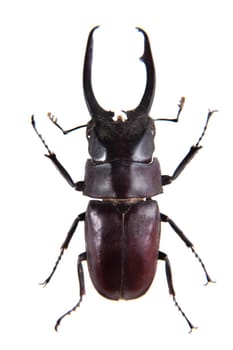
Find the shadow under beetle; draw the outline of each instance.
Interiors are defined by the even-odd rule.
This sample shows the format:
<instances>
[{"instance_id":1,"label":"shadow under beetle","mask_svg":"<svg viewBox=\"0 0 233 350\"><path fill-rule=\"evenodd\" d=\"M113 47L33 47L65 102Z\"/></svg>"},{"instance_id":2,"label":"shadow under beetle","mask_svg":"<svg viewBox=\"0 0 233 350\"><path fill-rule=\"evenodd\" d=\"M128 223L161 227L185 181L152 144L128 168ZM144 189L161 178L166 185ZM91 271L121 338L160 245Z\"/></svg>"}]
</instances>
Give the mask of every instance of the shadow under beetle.
<instances>
[{"instance_id":1,"label":"shadow under beetle","mask_svg":"<svg viewBox=\"0 0 233 350\"><path fill-rule=\"evenodd\" d=\"M83 86L85 99L91 118L88 124L79 126L69 130L63 130L54 116L48 114L53 123L66 134L79 128L86 127L86 132L90 157L86 162L85 175L84 181L75 183L69 174L45 142L41 135L37 132L34 116L32 116L32 125L48 152L47 156L65 179L75 190L83 192L84 195L101 200L91 200L85 213L79 214L73 223L61 248L60 254L50 275L43 283L45 285L50 281L80 221L85 221L85 233L86 251L79 255L77 264L80 293L79 301L76 305L57 320L55 327L57 329L62 319L76 309L80 304L85 293L84 276L82 262L87 261L90 277L97 291L104 297L115 300L122 299L130 300L141 296L149 289L155 274L158 259L164 261L169 292L172 296L175 304L187 322L191 331L194 327L185 314L176 300L169 259L165 253L159 251L161 221L168 223L182 240L193 252L203 268L208 284L211 280L201 259L194 249L193 245L171 218L164 214L160 213L157 202L150 198L163 192L163 186L170 184L180 175L186 166L201 148L200 143L205 133L210 117L216 111L209 111L203 131L196 144L191 147L189 151L177 167L172 175L161 175L159 162L157 158L153 158L155 129L154 120L148 115L154 98L155 82L155 70L148 36L142 29L137 28L144 36L144 52L141 58L146 68L147 79L144 94L138 106L132 110L125 111L126 121L120 115L114 120L114 112L104 110L97 102L92 87L93 32L99 27L95 27L91 31L88 38L84 62L83 79ZM178 105L179 109L175 119L160 118L155 120L164 120L177 122L185 101L183 97Z\"/></svg>"}]
</instances>

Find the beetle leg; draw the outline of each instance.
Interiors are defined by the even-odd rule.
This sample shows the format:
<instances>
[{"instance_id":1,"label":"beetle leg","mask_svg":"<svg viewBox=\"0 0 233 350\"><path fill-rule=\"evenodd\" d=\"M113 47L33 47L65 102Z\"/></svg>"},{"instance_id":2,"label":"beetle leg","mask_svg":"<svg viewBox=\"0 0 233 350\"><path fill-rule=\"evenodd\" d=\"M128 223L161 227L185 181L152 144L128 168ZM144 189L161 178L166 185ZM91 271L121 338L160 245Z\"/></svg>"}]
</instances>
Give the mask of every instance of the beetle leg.
<instances>
[{"instance_id":1,"label":"beetle leg","mask_svg":"<svg viewBox=\"0 0 233 350\"><path fill-rule=\"evenodd\" d=\"M190 328L190 332L197 327L194 327L185 314L178 303L175 296L175 292L173 284L171 267L170 262L167 255L164 253L159 251L159 254L158 259L161 260L165 261L165 265L166 275L169 291L169 292L173 297L174 302L176 306L183 316L187 322Z\"/></svg>"},{"instance_id":2,"label":"beetle leg","mask_svg":"<svg viewBox=\"0 0 233 350\"><path fill-rule=\"evenodd\" d=\"M213 282L208 273L202 260L196 252L191 241L187 238L181 230L175 223L175 222L166 215L160 213L161 219L162 222L166 222L170 224L170 225L173 229L187 246L189 249L190 247L192 251L200 263L203 269L207 280L207 285L209 282Z\"/></svg>"},{"instance_id":3,"label":"beetle leg","mask_svg":"<svg viewBox=\"0 0 233 350\"><path fill-rule=\"evenodd\" d=\"M49 158L53 163L58 170L68 183L71 187L75 188L75 190L79 191L83 191L84 187L84 182L82 181L75 183L67 171L64 167L58 160L55 153L49 149L49 148L42 136L38 131L36 127L35 119L33 114L31 118L31 123L36 133L40 139L46 149L47 149L48 152L49 153L44 155ZM54 123L58 126L55 122Z\"/></svg>"},{"instance_id":4,"label":"beetle leg","mask_svg":"<svg viewBox=\"0 0 233 350\"><path fill-rule=\"evenodd\" d=\"M51 273L45 281L41 283L41 285L46 286L49 282L54 274L57 268L60 261L65 250L66 249L67 249L70 242L76 229L78 225L79 221L84 221L85 219L85 213L81 213L83 214L79 214L77 218L74 221L66 237L66 238L61 247L61 251L56 261Z\"/></svg>"},{"instance_id":5,"label":"beetle leg","mask_svg":"<svg viewBox=\"0 0 233 350\"><path fill-rule=\"evenodd\" d=\"M64 167L58 160L55 153L51 153L44 155L49 158L55 166L60 173L68 183L68 184L76 190L79 191L83 191L84 189L84 181L80 181L76 183L73 180L67 171Z\"/></svg>"},{"instance_id":6,"label":"beetle leg","mask_svg":"<svg viewBox=\"0 0 233 350\"><path fill-rule=\"evenodd\" d=\"M55 325L55 330L57 331L62 319L77 309L77 307L79 307L82 300L82 298L85 293L84 273L83 270L82 262L87 260L87 255L85 251L84 253L80 254L78 258L78 265L77 263L78 273L79 285L80 295L78 303L71 309L62 315L57 321Z\"/></svg>"},{"instance_id":7,"label":"beetle leg","mask_svg":"<svg viewBox=\"0 0 233 350\"><path fill-rule=\"evenodd\" d=\"M200 146L192 146L187 154L177 167L174 172L172 176L166 175L162 175L162 186L168 185L169 184L173 182L182 172L187 165L194 157L197 153L202 147Z\"/></svg>"},{"instance_id":8,"label":"beetle leg","mask_svg":"<svg viewBox=\"0 0 233 350\"><path fill-rule=\"evenodd\" d=\"M205 124L201 135L198 140L196 144L192 146L187 154L179 164L175 170L172 176L166 175L162 175L162 186L168 185L169 184L175 180L182 172L184 169L202 147L203 146L199 146L199 145L205 134L208 124L209 120L213 113L218 112L215 110L208 112L207 119Z\"/></svg>"}]
</instances>

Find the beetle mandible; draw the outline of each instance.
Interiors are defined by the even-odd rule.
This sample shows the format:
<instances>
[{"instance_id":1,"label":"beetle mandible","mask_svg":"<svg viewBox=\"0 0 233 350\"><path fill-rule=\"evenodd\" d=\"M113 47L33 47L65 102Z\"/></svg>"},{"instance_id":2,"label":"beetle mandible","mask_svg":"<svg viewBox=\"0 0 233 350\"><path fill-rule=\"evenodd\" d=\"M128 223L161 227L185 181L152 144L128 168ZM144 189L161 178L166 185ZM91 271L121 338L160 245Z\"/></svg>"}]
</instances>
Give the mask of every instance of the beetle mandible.
<instances>
[{"instance_id":1,"label":"beetle mandible","mask_svg":"<svg viewBox=\"0 0 233 350\"><path fill-rule=\"evenodd\" d=\"M86 162L85 175L84 181L74 182L69 174L48 146L37 130L33 115L31 120L34 129L48 151L46 155L56 167L65 179L74 189L96 200L90 200L86 212L78 215L74 221L61 248L60 254L49 277L43 282L44 286L50 281L80 221L85 221L85 233L86 251L79 255L77 267L80 291L79 301L76 305L57 320L55 327L57 329L62 319L76 309L80 304L85 293L84 276L82 262L87 261L89 271L92 282L98 292L104 297L115 300L123 299L128 300L142 296L149 289L155 274L158 259L164 261L169 292L179 310L187 322L191 331L194 327L178 303L173 285L170 263L167 255L159 250L161 222L166 222L192 251L203 268L208 283L212 281L203 262L195 250L192 243L170 217L159 212L158 203L152 197L163 192L163 186L170 184L180 175L186 166L201 148L200 143L205 133L210 118L215 111L209 111L203 131L196 144L191 147L172 175L161 175L160 167L158 159L153 157L155 129L154 120L178 121L185 99L181 98L177 115L174 119L161 118L153 120L149 115L154 96L155 86L155 69L148 36L142 28L137 28L144 38L144 51L141 60L145 65L147 78L144 94L136 109L125 111L126 117L125 121L121 116L113 119L114 112L104 110L98 103L93 92L92 81L93 32L99 27L95 27L91 31L88 38L84 62L83 77L83 86L85 99L91 118L88 123L69 130L63 130L53 115L47 114L53 123L65 134L85 126L90 157Z\"/></svg>"}]
</instances>

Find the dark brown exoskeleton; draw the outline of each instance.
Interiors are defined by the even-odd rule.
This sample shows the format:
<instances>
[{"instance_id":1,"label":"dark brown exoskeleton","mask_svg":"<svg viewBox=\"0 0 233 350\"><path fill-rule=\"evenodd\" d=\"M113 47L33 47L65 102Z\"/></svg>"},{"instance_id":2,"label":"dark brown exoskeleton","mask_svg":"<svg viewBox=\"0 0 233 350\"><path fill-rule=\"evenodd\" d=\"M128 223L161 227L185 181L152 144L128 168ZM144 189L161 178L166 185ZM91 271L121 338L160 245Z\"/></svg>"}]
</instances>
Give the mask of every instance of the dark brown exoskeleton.
<instances>
[{"instance_id":1,"label":"dark brown exoskeleton","mask_svg":"<svg viewBox=\"0 0 233 350\"><path fill-rule=\"evenodd\" d=\"M83 76L84 95L91 118L87 125L83 125L64 131L53 116L49 115L54 124L66 134L81 127L87 127L87 136L90 159L86 161L85 177L84 181L75 183L55 155L49 148L36 128L34 117L32 117L32 125L49 153L45 155L50 159L70 185L77 191L82 191L84 195L96 199L90 201L86 212L79 215L74 221L61 248L61 252L49 277L45 280L44 285L49 282L56 269L65 249L67 248L80 220L85 222L85 231L86 251L78 256L78 274L80 289L80 297L78 303L70 310L58 319L55 328L57 328L63 318L79 306L85 291L82 262L86 260L92 281L97 291L105 297L113 300L124 299L133 299L141 296L149 289L155 274L158 260L164 260L169 291L172 296L176 305L188 323L191 330L194 328L177 302L173 285L170 264L167 255L159 250L161 220L169 224L183 241L193 252L204 270L208 284L211 280L202 261L194 249L193 245L168 215L160 214L157 202L150 198L163 192L163 187L176 179L201 147L200 142L204 135L210 118L214 111L209 111L203 131L198 141L190 150L175 170L172 176L162 176L158 159L153 157L155 129L154 120L148 115L154 98L155 82L155 71L148 36L142 29L136 28L144 35L144 52L141 58L146 68L147 80L144 94L138 106L133 110L126 111L126 120L119 116L115 120L113 112L104 110L98 103L93 93L91 72L93 49L93 33L96 27L89 34L85 56ZM176 119L157 119L177 122L184 103L182 97Z\"/></svg>"}]
</instances>

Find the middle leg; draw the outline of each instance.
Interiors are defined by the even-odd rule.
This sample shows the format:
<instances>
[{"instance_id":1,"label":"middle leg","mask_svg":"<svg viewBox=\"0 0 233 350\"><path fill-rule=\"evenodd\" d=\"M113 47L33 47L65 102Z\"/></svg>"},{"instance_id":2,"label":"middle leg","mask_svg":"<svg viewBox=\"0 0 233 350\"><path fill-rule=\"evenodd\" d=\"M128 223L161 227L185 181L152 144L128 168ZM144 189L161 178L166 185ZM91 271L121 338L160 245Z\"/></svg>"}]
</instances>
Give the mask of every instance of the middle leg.
<instances>
[{"instance_id":1,"label":"middle leg","mask_svg":"<svg viewBox=\"0 0 233 350\"><path fill-rule=\"evenodd\" d=\"M40 284L44 286L45 286L48 284L55 272L64 253L64 252L68 247L71 240L77 227L79 222L85 220L85 212L80 214L79 214L77 218L74 221L71 227L68 232L64 242L63 243L60 249L60 253L50 274L45 281Z\"/></svg>"},{"instance_id":2,"label":"middle leg","mask_svg":"<svg viewBox=\"0 0 233 350\"><path fill-rule=\"evenodd\" d=\"M191 241L185 236L181 229L177 226L173 220L166 215L165 215L161 213L160 215L161 217L161 221L169 223L170 225L173 229L186 245L186 246L190 248L200 263L203 269L207 280L207 285L209 282L213 282L208 273L204 264L202 260L195 250L193 245Z\"/></svg>"}]
</instances>

